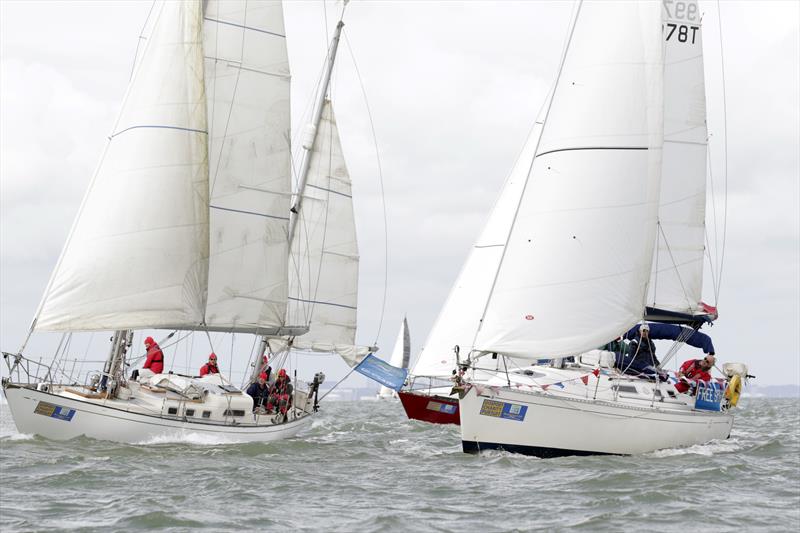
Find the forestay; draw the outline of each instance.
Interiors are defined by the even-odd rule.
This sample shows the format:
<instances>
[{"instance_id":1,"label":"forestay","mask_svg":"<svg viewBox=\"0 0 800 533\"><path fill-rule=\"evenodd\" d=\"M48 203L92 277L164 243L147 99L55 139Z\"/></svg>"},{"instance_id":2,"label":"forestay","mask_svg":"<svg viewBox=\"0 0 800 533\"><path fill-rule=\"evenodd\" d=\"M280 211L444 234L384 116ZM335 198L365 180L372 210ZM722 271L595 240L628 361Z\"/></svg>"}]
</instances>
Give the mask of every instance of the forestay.
<instances>
[{"instance_id":1,"label":"forestay","mask_svg":"<svg viewBox=\"0 0 800 533\"><path fill-rule=\"evenodd\" d=\"M524 184L532 163L541 131L541 123L537 120L528 138L479 237L473 246L467 259L434 325L411 373L415 376L450 377L456 363L453 347L458 344L464 351L464 357L471 347L485 307L491 286L499 265L503 249Z\"/></svg>"},{"instance_id":2,"label":"forestay","mask_svg":"<svg viewBox=\"0 0 800 533\"><path fill-rule=\"evenodd\" d=\"M44 330L110 330L128 328L153 328L202 323L205 305L208 249L208 211L207 126L203 79L202 20L199 2L167 2L158 6L154 26L134 73L117 122L41 302L34 328Z\"/></svg>"},{"instance_id":3,"label":"forestay","mask_svg":"<svg viewBox=\"0 0 800 533\"><path fill-rule=\"evenodd\" d=\"M496 352L522 358L569 355L593 348L624 332L642 317L655 242L663 132L662 61L660 2L583 3L555 87L553 100L543 128L542 137L518 210L475 348L484 352Z\"/></svg>"},{"instance_id":4,"label":"forestay","mask_svg":"<svg viewBox=\"0 0 800 533\"><path fill-rule=\"evenodd\" d=\"M291 187L290 110L290 75L281 1L249 2L245 0L209 0L206 4L204 19L205 78L209 126L210 248L206 324L217 329L257 329L283 324L286 311L288 246L287 237Z\"/></svg>"},{"instance_id":5,"label":"forestay","mask_svg":"<svg viewBox=\"0 0 800 533\"><path fill-rule=\"evenodd\" d=\"M660 309L691 314L697 311L702 294L702 286L705 228L707 137L704 74L700 13L696 1L689 0L685 2L663 4L665 52L664 81L664 144L659 212L659 231L647 305Z\"/></svg>"}]
</instances>

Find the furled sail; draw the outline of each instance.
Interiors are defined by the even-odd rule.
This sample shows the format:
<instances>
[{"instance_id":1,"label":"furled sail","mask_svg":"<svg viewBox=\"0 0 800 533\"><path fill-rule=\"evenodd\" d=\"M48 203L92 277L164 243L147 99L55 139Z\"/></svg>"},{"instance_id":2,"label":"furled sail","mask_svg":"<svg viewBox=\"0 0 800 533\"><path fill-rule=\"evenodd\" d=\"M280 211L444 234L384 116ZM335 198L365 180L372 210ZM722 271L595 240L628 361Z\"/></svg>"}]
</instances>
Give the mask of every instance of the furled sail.
<instances>
[{"instance_id":1,"label":"furled sail","mask_svg":"<svg viewBox=\"0 0 800 533\"><path fill-rule=\"evenodd\" d=\"M290 110L290 75L281 1L249 2L245 0L207 0L204 14L205 81L209 128L210 246L207 307L204 319L210 328L241 331L262 332L267 328L284 324L288 286L287 243L291 185Z\"/></svg>"},{"instance_id":2,"label":"furled sail","mask_svg":"<svg viewBox=\"0 0 800 533\"><path fill-rule=\"evenodd\" d=\"M336 352L352 365L371 350L366 347L355 346L359 260L350 179L344 159L332 106L327 100L323 106L321 118L310 155L309 169L304 198L292 244L290 260L290 283L288 321L293 324L307 324L310 332L293 340L294 349Z\"/></svg>"},{"instance_id":3,"label":"furled sail","mask_svg":"<svg viewBox=\"0 0 800 533\"><path fill-rule=\"evenodd\" d=\"M203 76L202 16L199 2L166 2L157 6L153 27L131 81L119 117L42 300L33 328L41 330L103 330L170 327L201 324L204 315L208 258L208 211L207 126Z\"/></svg>"},{"instance_id":4,"label":"furled sail","mask_svg":"<svg viewBox=\"0 0 800 533\"><path fill-rule=\"evenodd\" d=\"M663 66L660 3L650 2L582 3L557 81L537 153L522 196L475 347L479 352L495 352L522 358L568 355L593 348L624 332L642 317L655 244L663 131Z\"/></svg>"},{"instance_id":5,"label":"furled sail","mask_svg":"<svg viewBox=\"0 0 800 533\"><path fill-rule=\"evenodd\" d=\"M473 343L502 254L503 249L524 184L532 163L541 132L541 122L537 121L528 138L479 237L475 243L445 303L411 372L415 376L449 377L456 366L454 346L458 345L463 348L465 358Z\"/></svg>"},{"instance_id":6,"label":"furled sail","mask_svg":"<svg viewBox=\"0 0 800 533\"><path fill-rule=\"evenodd\" d=\"M707 137L704 74L700 12L696 1L690 0L680 10L675 4L664 2L663 10L665 50L664 81L664 141L657 246L649 290L648 305L658 309L692 314L698 310L702 289L705 228Z\"/></svg>"}]
</instances>

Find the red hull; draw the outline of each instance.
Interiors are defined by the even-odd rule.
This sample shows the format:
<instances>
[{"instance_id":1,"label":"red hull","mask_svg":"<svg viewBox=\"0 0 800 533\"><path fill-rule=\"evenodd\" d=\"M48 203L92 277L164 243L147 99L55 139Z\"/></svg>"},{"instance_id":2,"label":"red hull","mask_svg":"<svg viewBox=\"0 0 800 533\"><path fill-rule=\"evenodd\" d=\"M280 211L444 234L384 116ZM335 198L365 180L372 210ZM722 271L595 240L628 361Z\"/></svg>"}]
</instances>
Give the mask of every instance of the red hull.
<instances>
[{"instance_id":1,"label":"red hull","mask_svg":"<svg viewBox=\"0 0 800 533\"><path fill-rule=\"evenodd\" d=\"M460 425L459 405L457 399L436 395L430 395L407 391L400 391L398 394L408 417L409 418L437 424L453 424Z\"/></svg>"}]
</instances>

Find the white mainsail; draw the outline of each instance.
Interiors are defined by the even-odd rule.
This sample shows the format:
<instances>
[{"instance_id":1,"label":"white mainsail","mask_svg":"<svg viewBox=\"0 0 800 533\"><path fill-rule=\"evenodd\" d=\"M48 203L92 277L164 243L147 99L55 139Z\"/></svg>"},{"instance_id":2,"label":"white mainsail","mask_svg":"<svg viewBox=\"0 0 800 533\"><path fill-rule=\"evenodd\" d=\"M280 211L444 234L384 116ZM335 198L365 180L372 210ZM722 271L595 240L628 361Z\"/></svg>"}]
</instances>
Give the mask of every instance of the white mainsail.
<instances>
[{"instance_id":1,"label":"white mainsail","mask_svg":"<svg viewBox=\"0 0 800 533\"><path fill-rule=\"evenodd\" d=\"M274 334L284 325L288 287L287 234L291 187L289 72L281 2L207 1L203 13L198 1L156 3L121 115L44 298L35 328L51 330L96 330L146 328L187 328Z\"/></svg>"},{"instance_id":2,"label":"white mainsail","mask_svg":"<svg viewBox=\"0 0 800 533\"><path fill-rule=\"evenodd\" d=\"M537 153L518 209L475 347L480 352L495 352L522 358L568 355L596 347L619 335L642 317L655 243L663 133L663 67L661 35L651 29L661 25L660 2L635 3L583 3L556 85Z\"/></svg>"},{"instance_id":3,"label":"white mainsail","mask_svg":"<svg viewBox=\"0 0 800 533\"><path fill-rule=\"evenodd\" d=\"M41 330L103 330L168 327L202 323L205 306L208 251L208 206L207 127L203 75L202 18L199 2L167 2L158 6L154 26L132 79L111 138L85 196L75 222L41 302L34 328Z\"/></svg>"},{"instance_id":4,"label":"white mainsail","mask_svg":"<svg viewBox=\"0 0 800 533\"><path fill-rule=\"evenodd\" d=\"M290 111L290 74L281 1L249 2L245 0L209 0L205 6L204 26L205 79L209 127L210 247L206 324L211 328L243 331L282 325L286 314L288 245L287 240L291 186Z\"/></svg>"},{"instance_id":5,"label":"white mainsail","mask_svg":"<svg viewBox=\"0 0 800 533\"><path fill-rule=\"evenodd\" d=\"M400 329L390 358L389 364L397 368L408 368L410 357L410 334L406 317L404 317L401 323ZM382 385L377 395L382 398L388 398L395 395L395 391Z\"/></svg>"},{"instance_id":6,"label":"white mainsail","mask_svg":"<svg viewBox=\"0 0 800 533\"><path fill-rule=\"evenodd\" d=\"M350 180L343 154L333 109L330 102L326 100L323 105L321 116L311 152L306 186L292 245L288 321L293 324L307 324L310 332L294 339L292 346L297 349L339 353L349 364L357 364L359 357L369 353L369 348L355 346L359 259Z\"/></svg>"},{"instance_id":7,"label":"white mainsail","mask_svg":"<svg viewBox=\"0 0 800 533\"><path fill-rule=\"evenodd\" d=\"M700 14L697 2L689 0L680 11L674 4L664 2L663 11L665 48L664 83L664 140L657 248L649 290L648 305L659 309L692 314L697 311L702 291L705 227L707 139L704 71Z\"/></svg>"},{"instance_id":8,"label":"white mainsail","mask_svg":"<svg viewBox=\"0 0 800 533\"><path fill-rule=\"evenodd\" d=\"M510 230L516 207L518 203L535 154L541 132L541 122L537 121L530 133L527 140L479 237L473 246L467 259L441 310L422 350L411 372L413 376L449 377L456 366L454 346L458 345L464 349L464 358L471 347L483 313L495 274L498 268L507 236Z\"/></svg>"}]
</instances>

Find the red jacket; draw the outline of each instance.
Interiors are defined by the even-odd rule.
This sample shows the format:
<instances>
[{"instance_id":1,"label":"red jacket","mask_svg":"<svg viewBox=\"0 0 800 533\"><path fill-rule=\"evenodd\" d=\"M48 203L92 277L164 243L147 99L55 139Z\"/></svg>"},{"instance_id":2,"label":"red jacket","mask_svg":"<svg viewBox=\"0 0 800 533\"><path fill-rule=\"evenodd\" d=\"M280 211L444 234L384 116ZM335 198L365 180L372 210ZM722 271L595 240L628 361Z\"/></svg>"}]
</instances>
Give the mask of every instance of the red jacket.
<instances>
[{"instance_id":1,"label":"red jacket","mask_svg":"<svg viewBox=\"0 0 800 533\"><path fill-rule=\"evenodd\" d=\"M711 381L711 375L706 371L699 367L700 360L695 359L693 360L688 360L681 365L680 371L683 376L690 380L699 381ZM689 388L689 384L681 381L675 385L676 390L682 393L686 392Z\"/></svg>"},{"instance_id":2,"label":"red jacket","mask_svg":"<svg viewBox=\"0 0 800 533\"><path fill-rule=\"evenodd\" d=\"M212 365L208 363L207 363L200 368L200 376L204 376L210 374L218 374L219 372L218 366L216 364Z\"/></svg>"},{"instance_id":3,"label":"red jacket","mask_svg":"<svg viewBox=\"0 0 800 533\"><path fill-rule=\"evenodd\" d=\"M164 366L164 358L163 353L158 344L153 343L148 350L146 360L143 366L146 369L150 369L153 373L158 374L162 373Z\"/></svg>"}]
</instances>

